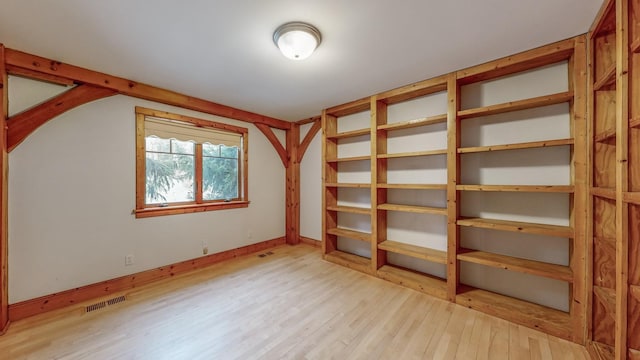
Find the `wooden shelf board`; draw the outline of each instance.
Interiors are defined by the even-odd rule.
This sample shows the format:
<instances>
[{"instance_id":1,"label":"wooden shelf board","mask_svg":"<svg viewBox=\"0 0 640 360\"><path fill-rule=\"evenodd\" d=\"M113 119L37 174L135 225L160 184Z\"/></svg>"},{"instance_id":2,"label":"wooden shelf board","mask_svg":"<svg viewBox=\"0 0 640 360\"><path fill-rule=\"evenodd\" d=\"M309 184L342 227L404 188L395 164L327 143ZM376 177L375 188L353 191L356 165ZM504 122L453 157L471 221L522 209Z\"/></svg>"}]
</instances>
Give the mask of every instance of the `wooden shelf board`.
<instances>
[{"instance_id":1,"label":"wooden shelf board","mask_svg":"<svg viewBox=\"0 0 640 360\"><path fill-rule=\"evenodd\" d=\"M634 348L629 348L628 350L627 359L630 360L636 360L640 359L640 350L632 349Z\"/></svg>"},{"instance_id":2,"label":"wooden shelf board","mask_svg":"<svg viewBox=\"0 0 640 360\"><path fill-rule=\"evenodd\" d=\"M631 43L630 50L633 53L640 53L640 37L636 39Z\"/></svg>"},{"instance_id":3,"label":"wooden shelf board","mask_svg":"<svg viewBox=\"0 0 640 360\"><path fill-rule=\"evenodd\" d=\"M366 273L371 274L371 263L370 259L353 254L348 253L341 251L337 250L326 254L323 257L324 259L333 263L344 266L351 269Z\"/></svg>"},{"instance_id":4,"label":"wooden shelf board","mask_svg":"<svg viewBox=\"0 0 640 360\"><path fill-rule=\"evenodd\" d=\"M367 155L368 156L362 156L348 157L342 158L328 159L325 161L330 162L344 162L355 161L370 160L371 157Z\"/></svg>"},{"instance_id":5,"label":"wooden shelf board","mask_svg":"<svg viewBox=\"0 0 640 360\"><path fill-rule=\"evenodd\" d=\"M377 188L396 189L404 189L425 190L447 190L447 184L377 184Z\"/></svg>"},{"instance_id":6,"label":"wooden shelf board","mask_svg":"<svg viewBox=\"0 0 640 360\"><path fill-rule=\"evenodd\" d=\"M501 269L529 274L573 283L573 273L569 267L560 265L531 260L487 252L462 248L457 256L458 260L469 262Z\"/></svg>"},{"instance_id":7,"label":"wooden shelf board","mask_svg":"<svg viewBox=\"0 0 640 360\"><path fill-rule=\"evenodd\" d=\"M457 185L455 190L464 191L478 191L501 192L530 192L553 193L574 193L574 186L566 185Z\"/></svg>"},{"instance_id":8,"label":"wooden shelf board","mask_svg":"<svg viewBox=\"0 0 640 360\"><path fill-rule=\"evenodd\" d=\"M379 210L396 211L427 214L447 215L447 209L445 208L432 207L420 206L409 205L391 204L385 203L387 204L381 204L377 206L378 211Z\"/></svg>"},{"instance_id":9,"label":"wooden shelf board","mask_svg":"<svg viewBox=\"0 0 640 360\"><path fill-rule=\"evenodd\" d=\"M615 141L616 137L616 130L614 129L609 129L597 134L593 137L595 142L608 143L612 141Z\"/></svg>"},{"instance_id":10,"label":"wooden shelf board","mask_svg":"<svg viewBox=\"0 0 640 360\"><path fill-rule=\"evenodd\" d=\"M613 289L606 288L598 286L594 286L593 291L595 296L600 302L606 310L608 315L615 319L616 298L616 291Z\"/></svg>"},{"instance_id":11,"label":"wooden shelf board","mask_svg":"<svg viewBox=\"0 0 640 360\"><path fill-rule=\"evenodd\" d=\"M447 114L443 114L439 115L433 116L417 119L407 121L388 124L380 125L376 128L379 130L384 130L388 131L405 129L436 124L442 123L446 123L447 119Z\"/></svg>"},{"instance_id":12,"label":"wooden shelf board","mask_svg":"<svg viewBox=\"0 0 640 360\"><path fill-rule=\"evenodd\" d=\"M573 99L573 93L569 91L560 93L516 101L465 110L459 111L458 116L459 119L464 119L483 116L493 115L502 113L552 105L570 101Z\"/></svg>"},{"instance_id":13,"label":"wooden shelf board","mask_svg":"<svg viewBox=\"0 0 640 360\"><path fill-rule=\"evenodd\" d=\"M425 260L441 264L447 264L447 252L413 245L390 240L386 240L378 244L378 248L382 250Z\"/></svg>"},{"instance_id":14,"label":"wooden shelf board","mask_svg":"<svg viewBox=\"0 0 640 360\"><path fill-rule=\"evenodd\" d=\"M636 205L640 205L640 192L624 192L623 195L623 201L629 203Z\"/></svg>"},{"instance_id":15,"label":"wooden shelf board","mask_svg":"<svg viewBox=\"0 0 640 360\"><path fill-rule=\"evenodd\" d=\"M340 228L332 228L327 230L328 234L339 236L366 242L371 242L371 234L353 230Z\"/></svg>"},{"instance_id":16,"label":"wooden shelf board","mask_svg":"<svg viewBox=\"0 0 640 360\"><path fill-rule=\"evenodd\" d=\"M327 135L328 140L329 139L338 139L354 137L360 136L369 135L371 130L368 128L364 128L366 129L360 129L351 131L341 132L331 135Z\"/></svg>"},{"instance_id":17,"label":"wooden shelf board","mask_svg":"<svg viewBox=\"0 0 640 360\"><path fill-rule=\"evenodd\" d=\"M367 208L348 206L342 206L338 205L336 206L327 206L327 210L332 211L343 212L348 213L359 214L370 215L371 213L371 209Z\"/></svg>"},{"instance_id":18,"label":"wooden shelf board","mask_svg":"<svg viewBox=\"0 0 640 360\"><path fill-rule=\"evenodd\" d=\"M629 127L632 128L639 128L640 126L640 116L636 117L634 117L629 120Z\"/></svg>"},{"instance_id":19,"label":"wooden shelf board","mask_svg":"<svg viewBox=\"0 0 640 360\"><path fill-rule=\"evenodd\" d=\"M325 187L347 188L371 188L371 184L367 183L325 183Z\"/></svg>"},{"instance_id":20,"label":"wooden shelf board","mask_svg":"<svg viewBox=\"0 0 640 360\"><path fill-rule=\"evenodd\" d=\"M370 97L366 97L361 99L356 100L327 109L327 114L337 117L341 117L370 110Z\"/></svg>"},{"instance_id":21,"label":"wooden shelf board","mask_svg":"<svg viewBox=\"0 0 640 360\"><path fill-rule=\"evenodd\" d=\"M532 328L537 329L552 335L572 341L571 337L573 333L571 317L568 313L526 301L495 293L488 291L465 286L459 287L459 293L456 297L456 302L461 305L474 309Z\"/></svg>"},{"instance_id":22,"label":"wooden shelf board","mask_svg":"<svg viewBox=\"0 0 640 360\"><path fill-rule=\"evenodd\" d=\"M443 299L446 299L447 293L447 284L445 280L430 275L419 273L406 269L390 265L383 265L377 272L378 277L397 284Z\"/></svg>"},{"instance_id":23,"label":"wooden shelf board","mask_svg":"<svg viewBox=\"0 0 640 360\"><path fill-rule=\"evenodd\" d=\"M612 188L594 187L590 190L591 195L595 196L612 200L616 200L616 196L615 189Z\"/></svg>"},{"instance_id":24,"label":"wooden shelf board","mask_svg":"<svg viewBox=\"0 0 640 360\"><path fill-rule=\"evenodd\" d=\"M436 149L438 150L433 150L413 152L409 152L389 154L378 154L377 157L380 158L393 158L414 157L421 156L442 155L447 154L447 150L445 149Z\"/></svg>"},{"instance_id":25,"label":"wooden shelf board","mask_svg":"<svg viewBox=\"0 0 640 360\"><path fill-rule=\"evenodd\" d=\"M502 220L479 218L468 218L462 217L456 222L460 226L464 226L482 228L506 231L527 233L560 237L573 238L574 234L573 229L568 226L563 226L543 224Z\"/></svg>"},{"instance_id":26,"label":"wooden shelf board","mask_svg":"<svg viewBox=\"0 0 640 360\"><path fill-rule=\"evenodd\" d=\"M547 147L569 145L574 145L574 139L570 138L568 139L562 139L541 141L509 144L497 145L474 147L470 147L460 148L456 151L461 154L466 153L488 152L495 151L514 150L519 149L540 148Z\"/></svg>"},{"instance_id":27,"label":"wooden shelf board","mask_svg":"<svg viewBox=\"0 0 640 360\"><path fill-rule=\"evenodd\" d=\"M594 83L593 88L594 91L606 90L610 90L615 84L616 78L616 64L615 62L609 66L605 71L601 79L597 79Z\"/></svg>"}]
</instances>

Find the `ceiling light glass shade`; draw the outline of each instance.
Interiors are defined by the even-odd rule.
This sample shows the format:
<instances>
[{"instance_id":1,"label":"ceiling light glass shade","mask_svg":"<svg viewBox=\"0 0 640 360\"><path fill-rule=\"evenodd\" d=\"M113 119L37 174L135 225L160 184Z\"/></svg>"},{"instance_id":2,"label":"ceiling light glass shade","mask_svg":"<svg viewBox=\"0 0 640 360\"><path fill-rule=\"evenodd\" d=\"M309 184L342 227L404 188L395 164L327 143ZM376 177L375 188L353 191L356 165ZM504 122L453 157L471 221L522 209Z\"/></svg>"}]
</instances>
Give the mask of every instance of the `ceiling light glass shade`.
<instances>
[{"instance_id":1,"label":"ceiling light glass shade","mask_svg":"<svg viewBox=\"0 0 640 360\"><path fill-rule=\"evenodd\" d=\"M285 57L294 60L302 60L308 58L319 45L321 41L321 35L317 28L309 24L298 22L291 22L282 25L275 30L273 37L273 41Z\"/></svg>"}]
</instances>

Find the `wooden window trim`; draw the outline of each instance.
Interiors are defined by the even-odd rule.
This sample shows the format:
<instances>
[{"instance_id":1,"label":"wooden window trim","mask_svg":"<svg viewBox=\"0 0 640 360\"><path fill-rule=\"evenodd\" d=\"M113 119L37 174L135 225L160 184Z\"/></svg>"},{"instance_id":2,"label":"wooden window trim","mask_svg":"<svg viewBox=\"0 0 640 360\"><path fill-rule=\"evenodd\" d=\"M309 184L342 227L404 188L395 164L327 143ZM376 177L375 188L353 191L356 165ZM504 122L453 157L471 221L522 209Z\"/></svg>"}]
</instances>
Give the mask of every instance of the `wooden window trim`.
<instances>
[{"instance_id":1,"label":"wooden window trim","mask_svg":"<svg viewBox=\"0 0 640 360\"><path fill-rule=\"evenodd\" d=\"M140 218L210 211L244 208L248 207L250 203L248 199L248 129L232 125L161 111L136 106L135 110L136 116L136 207L133 212L136 218ZM190 123L196 126L228 131L242 134L242 154L240 154L238 180L241 187L241 193L239 198L230 201L218 200L204 201L200 192L202 185L201 175L202 168L196 165L196 198L194 202L182 203L174 203L167 206L147 205L145 201L146 177L145 120L147 116ZM195 162L202 161L203 156L197 150L202 148L201 144L196 144Z\"/></svg>"}]
</instances>

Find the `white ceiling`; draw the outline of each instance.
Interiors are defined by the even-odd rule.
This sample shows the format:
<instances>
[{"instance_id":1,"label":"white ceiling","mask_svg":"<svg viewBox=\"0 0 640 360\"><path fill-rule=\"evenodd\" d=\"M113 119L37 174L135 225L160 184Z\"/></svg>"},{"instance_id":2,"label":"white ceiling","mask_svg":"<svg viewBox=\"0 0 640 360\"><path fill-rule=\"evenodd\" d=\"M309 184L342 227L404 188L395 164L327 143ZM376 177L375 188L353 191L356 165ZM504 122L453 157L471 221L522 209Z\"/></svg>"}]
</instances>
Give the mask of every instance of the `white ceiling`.
<instances>
[{"instance_id":1,"label":"white ceiling","mask_svg":"<svg viewBox=\"0 0 640 360\"><path fill-rule=\"evenodd\" d=\"M587 32L603 0L208 0L3 0L0 4L0 43L11 48L188 94L231 106L290 121L318 115L321 109L573 36ZM272 41L272 33L281 24L290 21L306 21L318 27L324 40L314 55L305 61L295 62L282 57Z\"/></svg>"}]
</instances>

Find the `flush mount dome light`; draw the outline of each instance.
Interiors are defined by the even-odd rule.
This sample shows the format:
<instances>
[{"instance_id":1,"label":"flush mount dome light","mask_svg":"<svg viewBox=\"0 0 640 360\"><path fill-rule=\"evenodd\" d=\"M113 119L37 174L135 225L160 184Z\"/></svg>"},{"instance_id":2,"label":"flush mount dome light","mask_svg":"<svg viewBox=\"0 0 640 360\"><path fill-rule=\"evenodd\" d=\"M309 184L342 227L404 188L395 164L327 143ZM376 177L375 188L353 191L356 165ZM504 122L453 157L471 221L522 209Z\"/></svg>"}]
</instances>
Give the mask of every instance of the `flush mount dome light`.
<instances>
[{"instance_id":1,"label":"flush mount dome light","mask_svg":"<svg viewBox=\"0 0 640 360\"><path fill-rule=\"evenodd\" d=\"M273 41L285 57L294 60L302 60L308 58L319 45L321 41L321 35L318 29L309 24L301 22L289 22L278 27L273 34Z\"/></svg>"}]
</instances>

